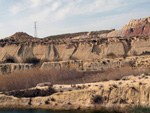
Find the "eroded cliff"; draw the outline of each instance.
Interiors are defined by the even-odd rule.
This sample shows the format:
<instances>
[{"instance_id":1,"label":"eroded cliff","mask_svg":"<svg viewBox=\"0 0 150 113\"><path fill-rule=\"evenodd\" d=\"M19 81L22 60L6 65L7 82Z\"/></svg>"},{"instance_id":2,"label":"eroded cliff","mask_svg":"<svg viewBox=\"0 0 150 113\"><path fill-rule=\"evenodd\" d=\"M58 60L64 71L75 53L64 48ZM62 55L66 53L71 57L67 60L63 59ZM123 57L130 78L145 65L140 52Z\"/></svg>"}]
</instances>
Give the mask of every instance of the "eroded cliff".
<instances>
[{"instance_id":1,"label":"eroded cliff","mask_svg":"<svg viewBox=\"0 0 150 113\"><path fill-rule=\"evenodd\" d=\"M13 91L3 94L2 92L0 95L0 108L43 108L57 110L55 109L59 110L66 109L64 110L73 109L104 109L104 108L112 110L112 109L123 110L124 112L130 108L136 106L134 105L150 106L150 90L149 92L150 84L149 85L150 78L150 74L146 73L148 74L143 74L136 76L132 75L127 77L123 77L121 80L117 81L112 81L93 83L84 84L68 85L53 85L53 87L52 87L56 92L51 89L50 91L53 91L53 92L48 95L43 96L47 90L48 92L49 90L50 89L46 86L42 87L36 87L31 89L18 91ZM34 93L35 90L37 92L44 91L44 93L40 93ZM25 96L23 97L17 97L21 95L18 94L22 94ZM36 94L39 96L37 97L36 98ZM22 92L26 92L24 93L20 93ZM30 93L26 93L27 92L31 92Z\"/></svg>"},{"instance_id":2,"label":"eroded cliff","mask_svg":"<svg viewBox=\"0 0 150 113\"><path fill-rule=\"evenodd\" d=\"M0 61L2 61L8 56L13 56L20 62L24 59L28 58L29 57L36 57L40 59L45 59L53 61L58 60L77 60L98 59L110 57L124 57L129 56L142 55L149 54L150 52L149 48L150 44L150 26L150 17L146 18L137 20L133 20L123 27L122 29L118 30L97 31L93 32L85 32L81 33L69 34L54 36L49 37L40 39L39 38L35 38L25 33L20 32L13 35L7 38L0 40Z\"/></svg>"},{"instance_id":3,"label":"eroded cliff","mask_svg":"<svg viewBox=\"0 0 150 113\"><path fill-rule=\"evenodd\" d=\"M31 42L24 44L26 43L20 44L22 43L16 44L11 44L7 43L5 46L1 46L0 49L0 53L1 53L0 57L0 61L3 61L6 57L7 56L13 56L19 61L29 57L36 57L40 59L57 60L68 60L73 59L77 60L77 59L81 60L90 59L101 58L105 58L109 56L122 57L138 55L142 55L147 54L150 52L149 48L150 44L150 37L134 37L132 38L128 38L124 39L120 38L103 39L88 39L83 41L85 42L78 40L80 41L73 42L75 41L69 42L65 42L58 44L54 44L46 42L46 44L44 43L37 43Z\"/></svg>"}]
</instances>

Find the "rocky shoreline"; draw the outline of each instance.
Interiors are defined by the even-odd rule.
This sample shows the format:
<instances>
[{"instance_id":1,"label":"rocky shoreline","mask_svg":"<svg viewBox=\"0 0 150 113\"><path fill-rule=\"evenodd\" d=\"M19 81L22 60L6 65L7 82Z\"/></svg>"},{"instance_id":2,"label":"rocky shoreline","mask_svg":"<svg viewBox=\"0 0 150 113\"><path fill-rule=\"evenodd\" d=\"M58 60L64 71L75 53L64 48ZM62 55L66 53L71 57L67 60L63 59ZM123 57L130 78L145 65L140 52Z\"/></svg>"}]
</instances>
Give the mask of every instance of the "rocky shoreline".
<instances>
[{"instance_id":1,"label":"rocky shoreline","mask_svg":"<svg viewBox=\"0 0 150 113\"><path fill-rule=\"evenodd\" d=\"M88 109L97 109L95 110L104 109L111 109L109 110L116 109L120 110L123 109L133 107L136 105L149 106L150 100L150 73L147 73L136 76L133 75L124 77L120 80L116 81L110 81L94 83L81 84L71 85L61 85L45 86L41 86L43 87L38 86L34 88L19 91L3 92L0 93L0 108L3 109L8 109L12 108L17 109L46 109L57 110ZM22 94L26 94L27 90L30 95L31 96L27 95L24 97L18 97L16 96ZM44 93L43 92L43 91L47 92L51 92L49 95L45 95L39 96ZM56 92L51 91L55 90ZM51 88L51 90L48 89Z\"/></svg>"}]
</instances>

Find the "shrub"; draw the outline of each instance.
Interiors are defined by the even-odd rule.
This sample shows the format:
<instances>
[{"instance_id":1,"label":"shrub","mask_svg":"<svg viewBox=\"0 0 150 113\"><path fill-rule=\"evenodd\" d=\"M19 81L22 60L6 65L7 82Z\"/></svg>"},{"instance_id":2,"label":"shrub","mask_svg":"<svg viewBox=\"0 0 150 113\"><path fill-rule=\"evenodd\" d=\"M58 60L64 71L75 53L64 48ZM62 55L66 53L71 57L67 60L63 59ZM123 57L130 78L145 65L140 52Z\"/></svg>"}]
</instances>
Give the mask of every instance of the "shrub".
<instances>
[{"instance_id":1,"label":"shrub","mask_svg":"<svg viewBox=\"0 0 150 113\"><path fill-rule=\"evenodd\" d=\"M106 57L111 58L115 58L117 56L113 53L110 53L106 55L108 56Z\"/></svg>"},{"instance_id":2,"label":"shrub","mask_svg":"<svg viewBox=\"0 0 150 113\"><path fill-rule=\"evenodd\" d=\"M16 73L12 73L8 75L7 74L4 76L0 75L0 92L3 91L19 90L22 89L30 88L34 87L39 83L49 82L53 84L68 84L83 83L82 79L80 79L84 74L84 73L76 71L77 70L57 70L53 69L47 70L41 70L38 68L33 68L33 69L22 71ZM70 76L71 75L73 76Z\"/></svg>"},{"instance_id":3,"label":"shrub","mask_svg":"<svg viewBox=\"0 0 150 113\"><path fill-rule=\"evenodd\" d=\"M24 89L27 88L35 87L38 83L49 82L50 82L53 84L74 84L88 83L106 80L113 80L120 79L124 76L133 75L139 75L145 72L149 73L150 71L150 69L148 68L143 68L139 67L139 68L126 67L122 67L122 68L109 69L109 70L97 72L90 71L82 72L80 71L63 69L59 70L52 69L48 70L41 70L38 68L34 68L27 71L28 70L22 71L20 71L16 73L11 73L7 75L7 74L4 76L0 75L0 91ZM83 88L81 87L75 87L75 84L74 86L74 88ZM123 83L118 83L121 84Z\"/></svg>"},{"instance_id":4,"label":"shrub","mask_svg":"<svg viewBox=\"0 0 150 113\"><path fill-rule=\"evenodd\" d=\"M109 79L106 78L102 79L102 81L109 81L107 80Z\"/></svg>"},{"instance_id":5,"label":"shrub","mask_svg":"<svg viewBox=\"0 0 150 113\"><path fill-rule=\"evenodd\" d=\"M14 91L4 92L4 94L9 95L11 95L12 97L12 95L19 98L24 97L31 97L44 96L48 96L54 93L56 93L56 92L53 88L49 87L49 88L45 90L41 89L30 89L22 90Z\"/></svg>"},{"instance_id":6,"label":"shrub","mask_svg":"<svg viewBox=\"0 0 150 113\"><path fill-rule=\"evenodd\" d=\"M4 63L16 63L17 61L14 57L9 55L8 57L7 55L4 61Z\"/></svg>"},{"instance_id":7,"label":"shrub","mask_svg":"<svg viewBox=\"0 0 150 113\"><path fill-rule=\"evenodd\" d=\"M127 65L127 66L119 68L109 69L102 71L104 72L96 73L98 74L93 77L96 81L100 80L98 81L103 81L116 80L120 80L122 77L130 75L139 75L143 73L149 73L150 72L150 68L149 67L145 68L147 67L140 68L142 67L132 67Z\"/></svg>"},{"instance_id":8,"label":"shrub","mask_svg":"<svg viewBox=\"0 0 150 113\"><path fill-rule=\"evenodd\" d=\"M138 105L139 106L134 106L136 107L132 108L131 113L149 113L150 109L150 107L149 107Z\"/></svg>"},{"instance_id":9,"label":"shrub","mask_svg":"<svg viewBox=\"0 0 150 113\"><path fill-rule=\"evenodd\" d=\"M92 104L102 104L103 102L103 98L99 95L97 95L91 98Z\"/></svg>"},{"instance_id":10,"label":"shrub","mask_svg":"<svg viewBox=\"0 0 150 113\"><path fill-rule=\"evenodd\" d=\"M25 59L24 58L23 63L31 63L35 65L39 63L40 61L41 60L35 57L30 57Z\"/></svg>"},{"instance_id":11,"label":"shrub","mask_svg":"<svg viewBox=\"0 0 150 113\"><path fill-rule=\"evenodd\" d=\"M72 56L71 55L70 60L79 60L77 57Z\"/></svg>"},{"instance_id":12,"label":"shrub","mask_svg":"<svg viewBox=\"0 0 150 113\"><path fill-rule=\"evenodd\" d=\"M41 67L44 62L50 62L50 60L49 60L45 58L46 59L41 59L39 63L36 64L36 67L39 68Z\"/></svg>"},{"instance_id":13,"label":"shrub","mask_svg":"<svg viewBox=\"0 0 150 113\"><path fill-rule=\"evenodd\" d=\"M146 51L141 54L139 55L150 55L150 52L148 51Z\"/></svg>"}]
</instances>

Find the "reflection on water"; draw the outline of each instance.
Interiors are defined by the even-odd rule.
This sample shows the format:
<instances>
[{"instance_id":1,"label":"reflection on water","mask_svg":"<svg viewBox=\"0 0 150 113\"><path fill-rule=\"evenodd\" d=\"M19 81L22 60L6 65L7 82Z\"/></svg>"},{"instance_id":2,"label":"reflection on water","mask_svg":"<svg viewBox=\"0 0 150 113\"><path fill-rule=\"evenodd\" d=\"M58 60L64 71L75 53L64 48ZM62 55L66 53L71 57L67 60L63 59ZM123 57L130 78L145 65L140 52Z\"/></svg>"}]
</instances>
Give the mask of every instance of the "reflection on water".
<instances>
[{"instance_id":1,"label":"reflection on water","mask_svg":"<svg viewBox=\"0 0 150 113\"><path fill-rule=\"evenodd\" d=\"M56 111L42 110L0 110L0 113L108 113L108 111Z\"/></svg>"}]
</instances>

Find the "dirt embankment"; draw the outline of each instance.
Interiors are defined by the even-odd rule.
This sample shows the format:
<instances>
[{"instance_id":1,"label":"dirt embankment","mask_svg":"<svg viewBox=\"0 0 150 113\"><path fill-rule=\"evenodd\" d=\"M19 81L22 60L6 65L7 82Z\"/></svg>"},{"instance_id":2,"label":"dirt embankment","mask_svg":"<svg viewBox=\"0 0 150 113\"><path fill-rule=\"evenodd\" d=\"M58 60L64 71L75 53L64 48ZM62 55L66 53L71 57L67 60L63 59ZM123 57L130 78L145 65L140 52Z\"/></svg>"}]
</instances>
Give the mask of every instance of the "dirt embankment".
<instances>
[{"instance_id":1,"label":"dirt embankment","mask_svg":"<svg viewBox=\"0 0 150 113\"><path fill-rule=\"evenodd\" d=\"M150 75L148 72L147 74L143 74L136 76L133 75L125 77L118 81L112 81L93 83L84 84L68 85L53 85L52 87L56 92L51 93L49 96L43 96L43 97L39 95L41 93L38 93L38 97L36 97L36 93L31 92L35 95L35 97L31 96L31 97L26 96L26 98L15 96L20 93L18 93L14 91L13 93L9 93L6 95L2 93L0 95L0 107L3 108L10 108L10 106L13 108L19 108L17 107L24 108L38 108L55 109L59 110L66 109L100 109L104 108L109 109L117 109L121 110L126 108L128 109L133 106L138 105L149 106L150 101L149 98L150 90L149 92L150 86ZM36 87L30 90L40 91L41 90L49 91L47 86L43 87Z\"/></svg>"}]
</instances>

